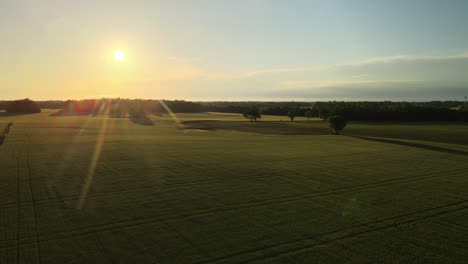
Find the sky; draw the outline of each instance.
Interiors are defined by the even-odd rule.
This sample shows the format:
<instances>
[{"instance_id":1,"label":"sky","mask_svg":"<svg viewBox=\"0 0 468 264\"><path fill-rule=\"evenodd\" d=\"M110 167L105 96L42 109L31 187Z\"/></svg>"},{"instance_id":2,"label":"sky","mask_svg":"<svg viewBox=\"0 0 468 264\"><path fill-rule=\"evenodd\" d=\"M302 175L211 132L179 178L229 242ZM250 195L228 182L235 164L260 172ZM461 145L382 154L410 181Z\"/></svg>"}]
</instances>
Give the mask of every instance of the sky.
<instances>
[{"instance_id":1,"label":"sky","mask_svg":"<svg viewBox=\"0 0 468 264\"><path fill-rule=\"evenodd\" d=\"M412 101L445 100L462 100L468 93L468 0L400 0L309 0L303 1L243 0L130 1L0 0L0 100L27 98L38 100L98 98L109 97L163 99L251 101L399 100ZM124 61L115 60L114 53L119 50L125 53Z\"/></svg>"}]
</instances>

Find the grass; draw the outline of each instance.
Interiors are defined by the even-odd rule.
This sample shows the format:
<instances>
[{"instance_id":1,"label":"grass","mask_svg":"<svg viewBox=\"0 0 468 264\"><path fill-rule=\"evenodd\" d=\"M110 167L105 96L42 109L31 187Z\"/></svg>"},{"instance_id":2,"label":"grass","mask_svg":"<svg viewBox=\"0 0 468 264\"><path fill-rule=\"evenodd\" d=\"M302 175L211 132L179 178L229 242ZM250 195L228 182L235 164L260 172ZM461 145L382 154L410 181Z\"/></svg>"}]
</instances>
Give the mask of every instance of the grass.
<instances>
[{"instance_id":1,"label":"grass","mask_svg":"<svg viewBox=\"0 0 468 264\"><path fill-rule=\"evenodd\" d=\"M126 119L84 116L78 117L52 117L48 111L40 114L0 117L0 124L14 121L14 126L0 150L0 263L77 263L86 262L109 263L122 262L149 263L285 263L289 262L312 263L401 263L405 262L462 263L468 258L466 239L468 235L468 158L464 155L412 146L367 140L355 137L320 134L312 135L297 135L246 133L238 129L218 130L199 130L181 129L167 116L153 116L155 126L141 126ZM238 115L212 114L179 114L180 121L215 120L240 124ZM424 141L425 145L468 151L468 146ZM422 130L440 128L458 134L457 126L419 125ZM354 129L370 129L371 124L351 125L346 130L347 135ZM298 122L287 126L307 127L313 122ZM405 131L405 125L385 124L398 130Z\"/></svg>"}]
</instances>

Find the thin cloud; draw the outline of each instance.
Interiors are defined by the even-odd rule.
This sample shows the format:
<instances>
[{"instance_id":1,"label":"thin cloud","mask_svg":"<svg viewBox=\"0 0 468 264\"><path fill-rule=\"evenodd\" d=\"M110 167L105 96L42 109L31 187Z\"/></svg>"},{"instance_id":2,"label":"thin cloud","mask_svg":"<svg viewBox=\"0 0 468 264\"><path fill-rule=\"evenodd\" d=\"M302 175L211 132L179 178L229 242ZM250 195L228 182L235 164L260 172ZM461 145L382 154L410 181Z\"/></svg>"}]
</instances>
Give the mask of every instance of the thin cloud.
<instances>
[{"instance_id":1,"label":"thin cloud","mask_svg":"<svg viewBox=\"0 0 468 264\"><path fill-rule=\"evenodd\" d=\"M400 55L384 57L376 57L364 60L354 62L347 64L349 65L344 64L341 66L361 66L373 64L379 64L390 63L401 62L424 61L432 61L451 60L464 59L468 59L468 51L463 53L447 55Z\"/></svg>"},{"instance_id":2,"label":"thin cloud","mask_svg":"<svg viewBox=\"0 0 468 264\"><path fill-rule=\"evenodd\" d=\"M468 52L463 53L444 55L400 55L381 57L375 57L367 59L354 61L347 63L338 64L320 65L312 67L301 67L281 68L271 69L255 70L247 72L242 74L234 75L221 75L225 78L230 78L234 79L239 78L247 78L259 75L282 73L307 72L330 70L338 68L349 67L357 67L369 65L405 62L430 61L456 60L463 59L468 59Z\"/></svg>"},{"instance_id":3,"label":"thin cloud","mask_svg":"<svg viewBox=\"0 0 468 264\"><path fill-rule=\"evenodd\" d=\"M400 55L381 57L376 57L360 60L352 61L347 63L335 64L327 64L308 67L290 67L267 69L261 69L249 71L241 73L221 73L204 69L196 66L193 62L201 59L197 57L192 58L172 57L168 57L167 59L178 63L180 65L176 69L164 74L159 78L155 78L154 80L227 80L246 79L258 76L274 74L329 71L349 67L360 67L370 65L384 64L404 62L433 61L455 60L468 59L468 52L463 52L465 53L442 55ZM352 76L352 78L358 79L368 77L368 75L366 74Z\"/></svg>"},{"instance_id":4,"label":"thin cloud","mask_svg":"<svg viewBox=\"0 0 468 264\"><path fill-rule=\"evenodd\" d=\"M358 79L368 77L370 76L367 74L362 74L360 75L354 75L350 77L353 78Z\"/></svg>"},{"instance_id":5,"label":"thin cloud","mask_svg":"<svg viewBox=\"0 0 468 264\"><path fill-rule=\"evenodd\" d=\"M466 83L462 83L447 85L422 81L402 80L394 80L370 81L363 82L349 82L343 81L329 82L318 87L304 86L297 85L296 87L279 87L266 92L261 95L273 98L281 98L284 100L335 100L394 100L411 101L434 100L460 100L466 95Z\"/></svg>"},{"instance_id":6,"label":"thin cloud","mask_svg":"<svg viewBox=\"0 0 468 264\"><path fill-rule=\"evenodd\" d=\"M281 83L279 87L288 88L319 88L340 86L373 85L381 85L386 84L384 85L395 84L405 84L423 82L420 80L303 80L301 81L286 81Z\"/></svg>"},{"instance_id":7,"label":"thin cloud","mask_svg":"<svg viewBox=\"0 0 468 264\"><path fill-rule=\"evenodd\" d=\"M187 63L189 62L198 61L202 59L199 57L183 57L171 56L166 59L170 61L175 61Z\"/></svg>"}]
</instances>

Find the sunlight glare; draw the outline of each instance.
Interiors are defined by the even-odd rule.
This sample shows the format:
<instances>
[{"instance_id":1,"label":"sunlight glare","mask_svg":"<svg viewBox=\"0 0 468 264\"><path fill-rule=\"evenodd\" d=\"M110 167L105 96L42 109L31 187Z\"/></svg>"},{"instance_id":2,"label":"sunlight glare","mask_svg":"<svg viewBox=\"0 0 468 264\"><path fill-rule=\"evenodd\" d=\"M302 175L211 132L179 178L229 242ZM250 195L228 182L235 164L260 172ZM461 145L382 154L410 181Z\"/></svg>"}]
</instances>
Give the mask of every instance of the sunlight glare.
<instances>
[{"instance_id":1,"label":"sunlight glare","mask_svg":"<svg viewBox=\"0 0 468 264\"><path fill-rule=\"evenodd\" d=\"M118 61L123 61L125 58L125 53L123 51L119 50L115 52L114 55L114 59Z\"/></svg>"}]
</instances>

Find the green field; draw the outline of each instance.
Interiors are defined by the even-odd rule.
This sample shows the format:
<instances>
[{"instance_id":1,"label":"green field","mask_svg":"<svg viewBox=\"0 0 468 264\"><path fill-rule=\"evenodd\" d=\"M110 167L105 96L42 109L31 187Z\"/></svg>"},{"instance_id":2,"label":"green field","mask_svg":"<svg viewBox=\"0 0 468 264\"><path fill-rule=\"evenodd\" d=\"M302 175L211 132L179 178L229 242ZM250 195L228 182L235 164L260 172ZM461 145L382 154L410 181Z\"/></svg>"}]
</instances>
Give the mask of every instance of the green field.
<instances>
[{"instance_id":1,"label":"green field","mask_svg":"<svg viewBox=\"0 0 468 264\"><path fill-rule=\"evenodd\" d=\"M328 135L324 122L300 119L296 122L286 122L287 118L267 116L257 123L244 122L241 116L232 114L181 114L176 116L182 123L176 124L170 116L152 116L155 126L141 126L128 120L101 116L51 117L49 110L39 114L14 116L0 115L0 126L13 120L14 124L0 150L0 263L322 263L466 263L468 254L468 125L449 124L349 124L342 136Z\"/></svg>"}]
</instances>

